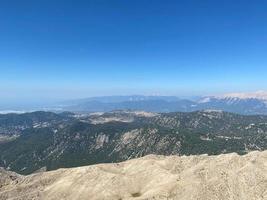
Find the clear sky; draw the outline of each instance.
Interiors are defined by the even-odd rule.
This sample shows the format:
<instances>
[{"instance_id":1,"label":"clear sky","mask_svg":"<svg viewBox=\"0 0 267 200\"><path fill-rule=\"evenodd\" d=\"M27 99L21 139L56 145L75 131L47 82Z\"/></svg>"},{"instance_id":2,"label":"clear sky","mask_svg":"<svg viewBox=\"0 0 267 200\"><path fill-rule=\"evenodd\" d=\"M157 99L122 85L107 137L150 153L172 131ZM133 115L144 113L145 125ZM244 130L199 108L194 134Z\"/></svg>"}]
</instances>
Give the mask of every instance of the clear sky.
<instances>
[{"instance_id":1,"label":"clear sky","mask_svg":"<svg viewBox=\"0 0 267 200\"><path fill-rule=\"evenodd\" d=\"M0 93L1 101L40 100L48 100L74 98L104 95L149 94L176 95L202 95L229 92L261 90L267 90L267 1L261 0L209 0L198 0L194 1L186 0L86 0L0 0Z\"/></svg>"}]
</instances>

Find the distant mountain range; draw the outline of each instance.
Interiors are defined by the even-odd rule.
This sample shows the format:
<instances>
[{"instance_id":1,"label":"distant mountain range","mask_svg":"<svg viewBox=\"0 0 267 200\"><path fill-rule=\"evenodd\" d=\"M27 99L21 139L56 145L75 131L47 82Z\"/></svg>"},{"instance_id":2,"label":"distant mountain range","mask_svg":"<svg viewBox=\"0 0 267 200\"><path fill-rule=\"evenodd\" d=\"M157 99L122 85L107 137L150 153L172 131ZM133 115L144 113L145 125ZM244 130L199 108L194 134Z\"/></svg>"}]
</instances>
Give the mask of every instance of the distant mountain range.
<instances>
[{"instance_id":1,"label":"distant mountain range","mask_svg":"<svg viewBox=\"0 0 267 200\"><path fill-rule=\"evenodd\" d=\"M236 93L228 94L220 96L206 96L197 98L197 100L187 99L183 99L173 96L143 96L139 95L131 96L113 96L95 97L84 99L66 101L56 105L49 109L54 110L66 111L79 112L108 112L114 110L141 110L149 112L189 112L201 110L219 110L236 113L248 115L260 114L267 115L267 92L261 92L249 93Z\"/></svg>"}]
</instances>

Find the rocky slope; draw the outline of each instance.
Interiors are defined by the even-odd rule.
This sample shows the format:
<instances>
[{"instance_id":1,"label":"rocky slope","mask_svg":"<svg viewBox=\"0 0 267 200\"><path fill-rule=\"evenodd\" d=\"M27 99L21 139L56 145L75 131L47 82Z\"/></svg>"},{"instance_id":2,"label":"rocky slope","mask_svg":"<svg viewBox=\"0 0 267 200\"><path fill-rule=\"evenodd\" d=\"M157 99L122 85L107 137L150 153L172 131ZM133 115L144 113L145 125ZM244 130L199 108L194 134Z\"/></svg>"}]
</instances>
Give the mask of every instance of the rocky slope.
<instances>
[{"instance_id":1,"label":"rocky slope","mask_svg":"<svg viewBox=\"0 0 267 200\"><path fill-rule=\"evenodd\" d=\"M240 156L234 153L215 156L199 155L201 156L163 156L149 155L142 158L135 159L120 163L104 164L83 167L64 169L59 169L55 171L45 172L24 176L2 170L0 170L0 199L14 200L43 199L56 200L60 199L71 200L136 200L155 200L159 199L170 200L258 200L267 200L267 151L262 152L250 152L248 155Z\"/></svg>"}]
</instances>

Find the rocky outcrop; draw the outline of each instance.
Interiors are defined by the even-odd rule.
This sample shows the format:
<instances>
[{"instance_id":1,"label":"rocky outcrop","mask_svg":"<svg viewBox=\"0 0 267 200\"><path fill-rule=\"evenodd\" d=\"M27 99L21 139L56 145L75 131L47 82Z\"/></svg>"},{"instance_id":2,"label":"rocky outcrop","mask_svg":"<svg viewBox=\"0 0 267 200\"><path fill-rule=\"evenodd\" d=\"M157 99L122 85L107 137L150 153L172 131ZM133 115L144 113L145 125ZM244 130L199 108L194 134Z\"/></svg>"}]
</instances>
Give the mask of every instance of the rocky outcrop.
<instances>
[{"instance_id":1,"label":"rocky outcrop","mask_svg":"<svg viewBox=\"0 0 267 200\"><path fill-rule=\"evenodd\" d=\"M134 159L125 162L113 164L102 164L75 168L63 169L47 172L43 172L26 176L23 176L0 169L0 199L28 199L43 199L56 200L60 199L73 200L81 200L85 199L96 200L156 200L158 199L179 200L267 200L267 151L263 152L251 152L246 155L240 156L234 153L215 156L199 155L201 156L162 156L150 155L142 158Z\"/></svg>"}]
</instances>

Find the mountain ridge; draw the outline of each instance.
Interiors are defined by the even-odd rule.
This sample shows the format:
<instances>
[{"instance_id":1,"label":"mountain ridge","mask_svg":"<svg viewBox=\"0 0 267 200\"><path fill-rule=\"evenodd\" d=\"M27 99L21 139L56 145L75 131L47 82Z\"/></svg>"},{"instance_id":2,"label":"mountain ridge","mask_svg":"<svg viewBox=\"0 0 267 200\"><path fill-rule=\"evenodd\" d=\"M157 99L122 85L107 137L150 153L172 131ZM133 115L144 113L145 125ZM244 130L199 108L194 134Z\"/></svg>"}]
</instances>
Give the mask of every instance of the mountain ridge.
<instances>
[{"instance_id":1,"label":"mountain ridge","mask_svg":"<svg viewBox=\"0 0 267 200\"><path fill-rule=\"evenodd\" d=\"M55 105L54 109L70 111L77 112L108 112L114 110L123 109L138 110L142 110L150 112L190 112L199 110L210 109L214 109L243 114L249 115L262 114L267 115L267 102L265 93L259 93L259 92L254 95L254 93L245 94L241 93L233 94L206 96L200 97L196 99L189 99L181 98L173 96L144 96L140 95L132 96L114 96L94 97L86 99L67 101L60 105Z\"/></svg>"}]
</instances>

